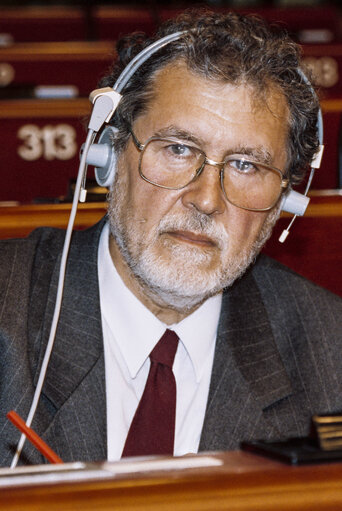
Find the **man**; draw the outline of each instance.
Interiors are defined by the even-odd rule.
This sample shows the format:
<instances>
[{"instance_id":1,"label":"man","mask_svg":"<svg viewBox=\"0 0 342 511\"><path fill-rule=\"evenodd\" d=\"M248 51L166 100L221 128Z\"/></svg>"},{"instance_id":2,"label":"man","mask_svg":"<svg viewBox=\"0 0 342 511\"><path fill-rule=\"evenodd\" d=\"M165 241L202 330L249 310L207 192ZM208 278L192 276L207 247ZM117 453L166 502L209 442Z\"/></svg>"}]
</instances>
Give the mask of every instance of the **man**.
<instances>
[{"instance_id":1,"label":"man","mask_svg":"<svg viewBox=\"0 0 342 511\"><path fill-rule=\"evenodd\" d=\"M183 30L185 34L149 58L132 77L111 123L118 129L113 142L117 154L116 175L110 192L108 219L88 231L74 233L69 256L62 309L55 342L33 427L64 460L120 459L121 455L166 453L178 455L205 450L237 449L241 440L264 438L278 439L308 434L311 414L341 409L341 299L311 284L269 258L261 257L251 266L278 218L284 189L300 180L317 149L317 98L299 70L298 48L284 35L269 30L259 19L229 15L210 14L186 16L161 28L157 37ZM4 416L12 408L26 418L50 331L64 232L43 228L26 239L1 243L1 396L0 455L3 466L10 463L19 436ZM145 397L149 372L155 362L151 354L166 330L174 345L173 375L166 368L159 384L176 385L176 402L153 401L147 418L143 419L143 432L135 422ZM125 65L148 43L135 36L118 44L120 59L102 85L112 85ZM39 463L43 459L26 443L20 462ZM171 440L173 447L138 451L145 442ZM160 409L161 421L176 406L165 426L152 416Z\"/></svg>"}]
</instances>

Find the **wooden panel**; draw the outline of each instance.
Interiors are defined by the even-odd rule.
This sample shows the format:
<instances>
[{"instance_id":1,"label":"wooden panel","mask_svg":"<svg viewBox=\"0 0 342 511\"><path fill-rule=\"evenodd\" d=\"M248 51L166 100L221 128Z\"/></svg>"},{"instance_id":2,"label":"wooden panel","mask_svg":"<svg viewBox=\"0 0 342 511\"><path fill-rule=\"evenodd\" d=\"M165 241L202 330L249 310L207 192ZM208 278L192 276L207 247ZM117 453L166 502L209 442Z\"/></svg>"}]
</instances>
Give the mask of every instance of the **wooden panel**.
<instances>
[{"instance_id":1,"label":"wooden panel","mask_svg":"<svg viewBox=\"0 0 342 511\"><path fill-rule=\"evenodd\" d=\"M224 453L204 454L181 459L182 463L188 461L188 468L177 469L180 459L168 460L150 460L140 464L128 461L132 473L125 472L124 462L107 464L101 476L96 479L96 469L93 465L93 479L74 482L58 481L58 474L55 482L23 484L0 488L1 502L5 510L35 511L47 509L51 511L59 510L106 511L118 510L131 511L155 510L162 511L269 511L336 511L342 508L342 464L338 463L297 467L290 466L264 458L238 451ZM196 461L203 460L203 466L196 469ZM166 468L157 470L156 461ZM207 458L209 467L204 465ZM210 462L220 463L210 466ZM86 478L86 470L82 476ZM195 467L191 468L191 461Z\"/></svg>"},{"instance_id":2,"label":"wooden panel","mask_svg":"<svg viewBox=\"0 0 342 511\"><path fill-rule=\"evenodd\" d=\"M95 37L101 40L116 40L119 38L132 32L141 31L149 35L152 35L157 27L155 16L148 8L118 6L102 6L98 7L93 10L93 28Z\"/></svg>"},{"instance_id":3,"label":"wooden panel","mask_svg":"<svg viewBox=\"0 0 342 511\"><path fill-rule=\"evenodd\" d=\"M253 7L243 12L255 12L270 22L278 22L285 27L297 42L302 43L315 43L319 44L337 42L341 39L341 30L339 24L339 12L337 8L332 6L325 5L323 6L298 6L291 8L285 8L279 7L254 9Z\"/></svg>"},{"instance_id":4,"label":"wooden panel","mask_svg":"<svg viewBox=\"0 0 342 511\"><path fill-rule=\"evenodd\" d=\"M70 180L76 178L79 164L79 149L85 138L85 119L91 108L89 100L39 100L8 102L0 102L0 135L2 142L2 157L0 161L0 200L14 200L22 202L30 202L35 199L42 199L46 201L66 195Z\"/></svg>"},{"instance_id":5,"label":"wooden panel","mask_svg":"<svg viewBox=\"0 0 342 511\"><path fill-rule=\"evenodd\" d=\"M331 197L312 197L306 216L297 218L286 241L282 244L278 240L283 229L287 227L290 219L288 215L282 217L278 222L270 239L263 250L267 254L289 267L298 273L337 294L342 295L342 195Z\"/></svg>"},{"instance_id":6,"label":"wooden panel","mask_svg":"<svg viewBox=\"0 0 342 511\"><path fill-rule=\"evenodd\" d=\"M10 41L17 42L84 40L87 35L87 25L84 10L79 7L63 6L45 6L28 6L0 7L0 38L6 34L10 37Z\"/></svg>"},{"instance_id":7,"label":"wooden panel","mask_svg":"<svg viewBox=\"0 0 342 511\"><path fill-rule=\"evenodd\" d=\"M326 5L321 7L309 6L311 7L300 6L292 8L272 7L261 8L257 7L243 8L218 7L213 9L220 12L224 12L232 10L249 14L256 14L264 18L269 22L275 22L279 23L288 30L295 40L302 43L327 43L338 42L341 38L341 29L339 25L339 12L336 7ZM173 18L180 14L184 9L184 7L170 8L165 7L158 10L159 19L162 21ZM188 3L186 7L192 7Z\"/></svg>"},{"instance_id":8,"label":"wooden panel","mask_svg":"<svg viewBox=\"0 0 342 511\"><path fill-rule=\"evenodd\" d=\"M337 98L342 96L342 43L335 43L337 44L321 45L303 45L303 63L312 71L313 82L319 89L320 98Z\"/></svg>"},{"instance_id":9,"label":"wooden panel","mask_svg":"<svg viewBox=\"0 0 342 511\"><path fill-rule=\"evenodd\" d=\"M41 226L54 227L64 229L67 225L71 208L71 204L36 204L34 205L8 206L0 206L0 239L11 238L25 237L34 229ZM78 210L75 222L75 229L83 229L89 227L94 224L102 218L106 211L106 205L103 203L86 203L78 205Z\"/></svg>"},{"instance_id":10,"label":"wooden panel","mask_svg":"<svg viewBox=\"0 0 342 511\"><path fill-rule=\"evenodd\" d=\"M88 96L91 90L95 89L99 79L106 71L115 58L114 42L79 42L37 43L19 43L6 48L0 48L0 84L2 85L1 96L5 97L6 93L12 95L10 88L27 89L27 94L33 93L32 88L36 86L47 85L72 85L76 87L79 96Z\"/></svg>"}]
</instances>

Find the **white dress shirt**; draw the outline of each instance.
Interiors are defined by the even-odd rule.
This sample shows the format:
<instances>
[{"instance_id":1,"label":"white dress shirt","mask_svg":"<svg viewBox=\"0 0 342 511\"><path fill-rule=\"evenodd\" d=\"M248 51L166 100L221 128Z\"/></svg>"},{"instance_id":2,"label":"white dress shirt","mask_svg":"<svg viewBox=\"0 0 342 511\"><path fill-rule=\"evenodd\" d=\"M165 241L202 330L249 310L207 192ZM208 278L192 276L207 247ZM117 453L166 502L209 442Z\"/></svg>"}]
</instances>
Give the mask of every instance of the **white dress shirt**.
<instances>
[{"instance_id":1,"label":"white dress shirt","mask_svg":"<svg viewBox=\"0 0 342 511\"><path fill-rule=\"evenodd\" d=\"M120 459L130 425L143 392L148 375L150 363L149 355L167 328L175 331L180 339L173 367L177 388L175 440L174 455L180 455L197 452L203 423L207 400L222 298L221 294L207 300L193 313L177 324L168 326L162 322L148 309L143 305L125 285L116 270L109 251L109 228L107 223L101 235L99 250L98 267L105 361L106 385L108 460L113 461Z\"/></svg>"}]
</instances>

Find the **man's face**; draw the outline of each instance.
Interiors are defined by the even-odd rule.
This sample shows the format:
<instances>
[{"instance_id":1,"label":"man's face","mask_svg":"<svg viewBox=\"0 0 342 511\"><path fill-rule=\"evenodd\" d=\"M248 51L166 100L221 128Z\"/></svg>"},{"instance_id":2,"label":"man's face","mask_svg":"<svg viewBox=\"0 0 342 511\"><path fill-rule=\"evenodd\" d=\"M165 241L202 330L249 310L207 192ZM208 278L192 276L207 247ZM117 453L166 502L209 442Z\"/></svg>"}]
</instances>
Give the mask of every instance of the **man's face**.
<instances>
[{"instance_id":1,"label":"man's face","mask_svg":"<svg viewBox=\"0 0 342 511\"><path fill-rule=\"evenodd\" d=\"M166 190L145 182L138 174L139 152L130 138L127 146L118 159L117 176L109 206L111 231L120 249L120 254L141 287L157 304L179 310L190 310L207 298L228 286L242 274L261 248L278 215L277 207L269 212L254 212L241 209L227 202L220 186L218 167L206 165L200 177L182 190ZM183 133L212 160L223 161L227 155L239 153L255 160L267 154L269 164L283 170L286 164L286 148L288 109L284 98L274 90L269 93L266 102L259 99L247 85L236 86L209 81L188 71L184 63L166 66L156 77L154 97L149 104L148 110L136 120L132 129L142 145L153 135L173 135L175 131Z\"/></svg>"}]
</instances>

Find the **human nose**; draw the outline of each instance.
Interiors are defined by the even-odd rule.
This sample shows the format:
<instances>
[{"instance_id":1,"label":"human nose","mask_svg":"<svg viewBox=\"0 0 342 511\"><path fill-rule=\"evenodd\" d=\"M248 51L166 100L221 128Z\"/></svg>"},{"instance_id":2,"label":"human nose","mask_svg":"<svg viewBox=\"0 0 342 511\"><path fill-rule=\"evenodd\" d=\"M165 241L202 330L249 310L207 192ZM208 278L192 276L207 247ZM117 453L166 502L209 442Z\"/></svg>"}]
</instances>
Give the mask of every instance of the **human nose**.
<instances>
[{"instance_id":1,"label":"human nose","mask_svg":"<svg viewBox=\"0 0 342 511\"><path fill-rule=\"evenodd\" d=\"M183 205L188 208L194 208L198 211L207 215L211 215L222 214L226 208L226 203L221 186L221 177L222 167L217 164L212 164L211 161L207 161L200 175L191 183L185 188L182 198Z\"/></svg>"}]
</instances>

